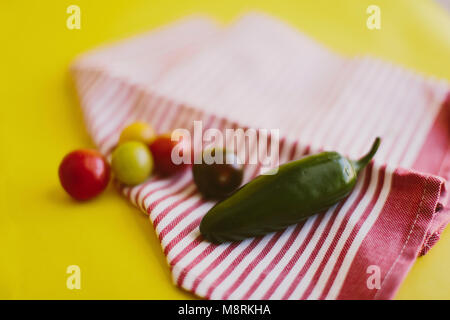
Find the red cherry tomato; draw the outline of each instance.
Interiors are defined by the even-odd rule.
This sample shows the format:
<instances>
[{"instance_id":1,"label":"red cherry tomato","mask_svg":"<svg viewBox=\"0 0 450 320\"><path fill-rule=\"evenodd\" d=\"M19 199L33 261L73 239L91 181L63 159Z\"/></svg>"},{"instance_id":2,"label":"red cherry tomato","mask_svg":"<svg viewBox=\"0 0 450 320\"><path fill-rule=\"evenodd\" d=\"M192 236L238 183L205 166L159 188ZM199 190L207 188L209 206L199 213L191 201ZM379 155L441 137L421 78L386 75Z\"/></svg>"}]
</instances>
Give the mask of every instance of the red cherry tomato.
<instances>
[{"instance_id":1,"label":"red cherry tomato","mask_svg":"<svg viewBox=\"0 0 450 320\"><path fill-rule=\"evenodd\" d=\"M149 145L150 149L153 156L155 172L161 175L166 176L174 174L182 170L186 167L186 163L175 164L172 159L172 149L179 143L176 141L172 141L170 134L166 134L158 137Z\"/></svg>"},{"instance_id":2,"label":"red cherry tomato","mask_svg":"<svg viewBox=\"0 0 450 320\"><path fill-rule=\"evenodd\" d=\"M86 149L79 150L76 150L66 155L63 159L59 167L59 178L62 186L69 195L78 200L87 200L94 197L103 191L107 187L110 177L110 166L102 154L94 150Z\"/></svg>"}]
</instances>

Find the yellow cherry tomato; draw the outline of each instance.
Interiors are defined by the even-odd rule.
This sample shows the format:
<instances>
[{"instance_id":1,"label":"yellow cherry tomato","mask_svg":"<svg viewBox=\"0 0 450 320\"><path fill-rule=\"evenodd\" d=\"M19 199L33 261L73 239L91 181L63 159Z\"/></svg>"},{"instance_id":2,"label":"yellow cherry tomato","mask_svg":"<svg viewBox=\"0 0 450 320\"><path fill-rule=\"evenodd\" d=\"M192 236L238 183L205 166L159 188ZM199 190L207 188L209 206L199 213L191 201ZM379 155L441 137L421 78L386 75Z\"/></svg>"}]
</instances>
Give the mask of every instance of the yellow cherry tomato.
<instances>
[{"instance_id":1,"label":"yellow cherry tomato","mask_svg":"<svg viewBox=\"0 0 450 320\"><path fill-rule=\"evenodd\" d=\"M153 141L156 136L154 129L148 124L143 122L136 122L123 129L119 139L119 144L129 141L136 141L141 142L148 145Z\"/></svg>"}]
</instances>

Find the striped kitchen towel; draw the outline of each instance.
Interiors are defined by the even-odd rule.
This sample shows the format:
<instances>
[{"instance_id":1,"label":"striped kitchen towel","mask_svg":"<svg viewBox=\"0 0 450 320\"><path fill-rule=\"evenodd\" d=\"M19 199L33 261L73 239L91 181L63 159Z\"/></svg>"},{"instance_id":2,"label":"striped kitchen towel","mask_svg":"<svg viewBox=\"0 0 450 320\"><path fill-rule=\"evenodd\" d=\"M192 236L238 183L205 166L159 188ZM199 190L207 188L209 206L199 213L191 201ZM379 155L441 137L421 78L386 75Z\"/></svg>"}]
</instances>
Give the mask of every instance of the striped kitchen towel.
<instances>
[{"instance_id":1,"label":"striped kitchen towel","mask_svg":"<svg viewBox=\"0 0 450 320\"><path fill-rule=\"evenodd\" d=\"M383 61L368 57L344 57L332 52L284 23L262 14L252 13L244 16L225 29L202 17L193 17L149 33L89 52L75 60L72 70L88 130L100 150L106 154L112 150L123 127L137 120L149 122L161 133L177 128L193 129L193 120L202 121L203 128L263 128L280 130L279 162L283 163L323 149L336 150L352 158L357 158L367 151L375 136L381 136L383 140L375 159L361 175L353 192L343 201L328 210L284 231L235 243L216 245L202 240L198 228L201 218L215 203L202 199L193 182L190 170L166 179L155 177L136 187L120 187L125 197L149 216L159 238L175 284L200 296L213 299L391 299L417 256L425 253L435 243L450 217L445 195L445 180L450 177L450 100L446 98L450 86L446 82L421 76ZM260 173L261 164L247 165L244 178L248 181ZM267 146L248 145L249 153Z\"/></svg>"}]
</instances>

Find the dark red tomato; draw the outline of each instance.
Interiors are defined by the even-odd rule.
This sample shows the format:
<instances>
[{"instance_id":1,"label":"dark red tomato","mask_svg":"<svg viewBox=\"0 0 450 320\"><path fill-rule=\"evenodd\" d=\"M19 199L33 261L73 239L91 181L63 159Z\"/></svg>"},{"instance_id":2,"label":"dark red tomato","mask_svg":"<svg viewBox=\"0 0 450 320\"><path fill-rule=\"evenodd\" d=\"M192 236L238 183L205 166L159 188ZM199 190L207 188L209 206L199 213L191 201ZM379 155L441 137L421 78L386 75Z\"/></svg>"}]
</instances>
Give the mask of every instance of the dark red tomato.
<instances>
[{"instance_id":1,"label":"dark red tomato","mask_svg":"<svg viewBox=\"0 0 450 320\"><path fill-rule=\"evenodd\" d=\"M110 178L110 167L104 156L95 150L85 149L76 150L66 155L63 159L59 167L59 178L62 186L69 195L78 200L87 200L93 198L104 190L108 185Z\"/></svg>"},{"instance_id":2,"label":"dark red tomato","mask_svg":"<svg viewBox=\"0 0 450 320\"><path fill-rule=\"evenodd\" d=\"M222 162L209 164L204 161L204 156L202 163L193 165L193 177L199 191L207 198L222 198L227 196L239 188L243 179L243 165L239 163L236 155L223 149L213 149L211 152L211 156L215 157L215 152L222 152Z\"/></svg>"},{"instance_id":3,"label":"dark red tomato","mask_svg":"<svg viewBox=\"0 0 450 320\"><path fill-rule=\"evenodd\" d=\"M186 168L186 163L183 162L178 164L174 163L172 156L172 151L178 143L177 141L172 141L170 134L166 134L157 137L150 145L149 147L153 157L154 163L154 168L156 173L163 176L167 176L172 175Z\"/></svg>"}]
</instances>

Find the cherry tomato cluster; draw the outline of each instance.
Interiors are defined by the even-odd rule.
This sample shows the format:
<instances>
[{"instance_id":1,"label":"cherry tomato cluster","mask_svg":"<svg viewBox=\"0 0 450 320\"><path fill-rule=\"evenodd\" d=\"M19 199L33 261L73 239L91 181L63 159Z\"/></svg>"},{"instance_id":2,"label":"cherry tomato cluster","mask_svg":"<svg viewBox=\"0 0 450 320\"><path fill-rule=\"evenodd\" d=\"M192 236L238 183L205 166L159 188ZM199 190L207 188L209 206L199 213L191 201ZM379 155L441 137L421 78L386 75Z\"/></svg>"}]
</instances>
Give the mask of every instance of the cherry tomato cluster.
<instances>
[{"instance_id":1,"label":"cherry tomato cluster","mask_svg":"<svg viewBox=\"0 0 450 320\"><path fill-rule=\"evenodd\" d=\"M110 164L104 156L95 150L85 149L75 150L64 157L59 167L59 176L61 184L67 193L77 200L88 200L100 194L107 186L110 179L111 171L116 179L122 184L132 186L142 183L153 173L162 176L168 176L176 174L186 168L186 163L175 164L172 160L172 152L179 142L171 140L171 134L157 135L150 125L140 122L136 122L125 128L121 133L118 144L112 153ZM238 188L242 182L243 176L243 165L239 164L235 155L223 149L208 150L213 156L219 151L223 156L223 163L215 163L207 164L202 158L202 162L193 166L193 177L198 189L207 198L221 198L230 194ZM188 150L181 145L181 153ZM189 150L193 160L193 153Z\"/></svg>"},{"instance_id":2,"label":"cherry tomato cluster","mask_svg":"<svg viewBox=\"0 0 450 320\"><path fill-rule=\"evenodd\" d=\"M171 152L177 143L171 140L170 134L158 136L149 124L141 122L136 122L126 127L121 133L118 144L112 154L110 164L103 155L94 150L86 149L75 150L64 157L59 167L59 176L61 184L68 194L78 200L88 200L100 194L108 185L112 171L115 178L120 182L126 185L135 185L144 182L153 172L163 176L171 175L182 170L185 166L184 164L176 165L171 161Z\"/></svg>"}]
</instances>

